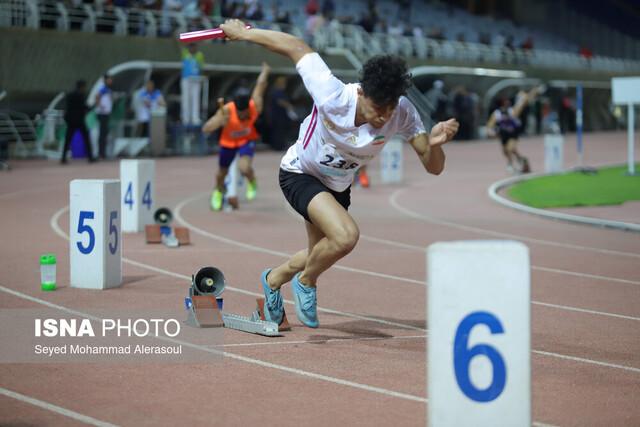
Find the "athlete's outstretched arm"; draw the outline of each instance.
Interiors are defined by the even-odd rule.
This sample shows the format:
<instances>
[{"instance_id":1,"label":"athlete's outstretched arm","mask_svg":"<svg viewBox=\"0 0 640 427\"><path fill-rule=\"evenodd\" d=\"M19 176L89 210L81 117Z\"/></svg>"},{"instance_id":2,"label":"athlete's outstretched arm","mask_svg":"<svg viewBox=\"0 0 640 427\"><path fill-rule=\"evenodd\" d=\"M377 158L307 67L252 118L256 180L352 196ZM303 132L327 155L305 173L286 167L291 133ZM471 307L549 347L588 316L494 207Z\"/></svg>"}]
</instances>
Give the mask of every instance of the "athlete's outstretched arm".
<instances>
[{"instance_id":1,"label":"athlete's outstretched arm","mask_svg":"<svg viewBox=\"0 0 640 427\"><path fill-rule=\"evenodd\" d=\"M413 147L426 170L431 174L438 175L443 171L445 163L445 156L442 145L453 139L458 130L459 124L456 119L450 119L446 121L438 123L433 127L429 136L425 133L421 133L412 138L409 142Z\"/></svg>"},{"instance_id":2,"label":"athlete's outstretched arm","mask_svg":"<svg viewBox=\"0 0 640 427\"><path fill-rule=\"evenodd\" d=\"M519 118L523 111L525 107L537 97L543 87L539 86L535 87L521 97L513 109L513 115L515 118Z\"/></svg>"},{"instance_id":3,"label":"athlete's outstretched arm","mask_svg":"<svg viewBox=\"0 0 640 427\"><path fill-rule=\"evenodd\" d=\"M203 133L210 133L215 131L221 127L225 126L227 122L229 117L229 113L224 106L224 102L223 98L218 98L218 109L216 113L203 125L202 130Z\"/></svg>"},{"instance_id":4,"label":"athlete's outstretched arm","mask_svg":"<svg viewBox=\"0 0 640 427\"><path fill-rule=\"evenodd\" d=\"M264 93L266 89L268 80L268 76L270 71L269 65L265 62L263 62L261 72L257 79L256 84L252 93L251 97L259 114L262 112L263 106Z\"/></svg>"},{"instance_id":5,"label":"athlete's outstretched arm","mask_svg":"<svg viewBox=\"0 0 640 427\"><path fill-rule=\"evenodd\" d=\"M220 27L225 33L228 39L252 42L262 46L270 50L288 57L296 64L305 54L315 52L304 41L292 35L283 32L253 28L247 29L242 21L235 19L228 19Z\"/></svg>"}]
</instances>

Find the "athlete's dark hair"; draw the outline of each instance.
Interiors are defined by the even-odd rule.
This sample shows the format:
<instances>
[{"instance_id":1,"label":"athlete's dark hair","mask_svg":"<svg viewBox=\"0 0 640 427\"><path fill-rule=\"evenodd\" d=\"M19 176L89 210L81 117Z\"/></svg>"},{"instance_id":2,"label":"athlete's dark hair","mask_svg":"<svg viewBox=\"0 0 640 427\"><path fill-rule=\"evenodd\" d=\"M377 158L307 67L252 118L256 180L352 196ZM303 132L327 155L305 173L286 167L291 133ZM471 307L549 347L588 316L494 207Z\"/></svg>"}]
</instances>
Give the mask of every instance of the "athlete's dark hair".
<instances>
[{"instance_id":1,"label":"athlete's dark hair","mask_svg":"<svg viewBox=\"0 0 640 427\"><path fill-rule=\"evenodd\" d=\"M251 97L249 90L244 88L240 88L235 92L233 100L235 104L238 111L243 111L249 108L249 104Z\"/></svg>"},{"instance_id":2,"label":"athlete's dark hair","mask_svg":"<svg viewBox=\"0 0 640 427\"><path fill-rule=\"evenodd\" d=\"M360 83L365 96L373 100L376 105L383 107L396 104L401 95L404 95L411 84L411 75L408 70L405 60L400 57L392 55L379 55L371 58L364 64L361 72Z\"/></svg>"}]
</instances>

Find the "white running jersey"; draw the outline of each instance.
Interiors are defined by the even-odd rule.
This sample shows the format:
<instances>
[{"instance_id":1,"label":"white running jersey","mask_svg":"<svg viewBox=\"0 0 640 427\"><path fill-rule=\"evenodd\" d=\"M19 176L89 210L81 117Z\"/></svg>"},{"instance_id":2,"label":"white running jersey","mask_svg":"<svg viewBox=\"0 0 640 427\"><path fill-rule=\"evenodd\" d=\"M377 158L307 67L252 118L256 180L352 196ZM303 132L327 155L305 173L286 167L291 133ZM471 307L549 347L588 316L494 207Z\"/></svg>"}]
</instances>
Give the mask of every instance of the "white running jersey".
<instances>
[{"instance_id":1,"label":"white running jersey","mask_svg":"<svg viewBox=\"0 0 640 427\"><path fill-rule=\"evenodd\" d=\"M309 53L302 57L295 66L314 102L312 112L301 124L297 142L289 148L281 161L281 169L296 173L304 173L314 176L330 189L339 192L346 190L350 185L358 168L367 164L381 151L386 141L395 134L407 139L426 131L417 111L411 102L404 96L400 98L399 103L389 120L381 128L377 129L367 123L359 127L355 127L355 122L358 84L345 84L335 77L318 53Z\"/></svg>"}]
</instances>

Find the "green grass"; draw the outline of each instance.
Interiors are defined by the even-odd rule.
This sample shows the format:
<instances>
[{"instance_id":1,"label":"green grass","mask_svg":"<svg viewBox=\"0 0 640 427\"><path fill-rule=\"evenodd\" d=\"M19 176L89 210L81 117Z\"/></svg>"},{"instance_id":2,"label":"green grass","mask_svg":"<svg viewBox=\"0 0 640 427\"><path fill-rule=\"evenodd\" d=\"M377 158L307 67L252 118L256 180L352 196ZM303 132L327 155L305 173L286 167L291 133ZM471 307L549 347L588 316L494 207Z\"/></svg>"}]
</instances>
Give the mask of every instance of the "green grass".
<instances>
[{"instance_id":1,"label":"green grass","mask_svg":"<svg viewBox=\"0 0 640 427\"><path fill-rule=\"evenodd\" d=\"M516 184L508 190L509 197L518 202L537 208L548 208L582 206L618 205L627 201L640 200L640 176L626 176L627 166L610 167L599 169L597 174L591 175L578 172L573 172L557 175L532 179ZM640 164L636 164L636 173L640 172Z\"/></svg>"}]
</instances>

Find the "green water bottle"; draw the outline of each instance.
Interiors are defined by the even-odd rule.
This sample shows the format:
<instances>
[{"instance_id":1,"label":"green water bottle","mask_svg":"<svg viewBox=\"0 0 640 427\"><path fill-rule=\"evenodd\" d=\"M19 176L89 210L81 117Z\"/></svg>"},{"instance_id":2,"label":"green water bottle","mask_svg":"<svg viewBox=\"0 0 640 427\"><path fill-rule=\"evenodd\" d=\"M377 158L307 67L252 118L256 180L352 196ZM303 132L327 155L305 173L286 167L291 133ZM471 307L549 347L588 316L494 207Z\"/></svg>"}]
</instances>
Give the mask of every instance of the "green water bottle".
<instances>
[{"instance_id":1,"label":"green water bottle","mask_svg":"<svg viewBox=\"0 0 640 427\"><path fill-rule=\"evenodd\" d=\"M54 291L56 288L56 258L55 254L50 253L41 255L40 259L41 281L41 289L44 291Z\"/></svg>"}]
</instances>

